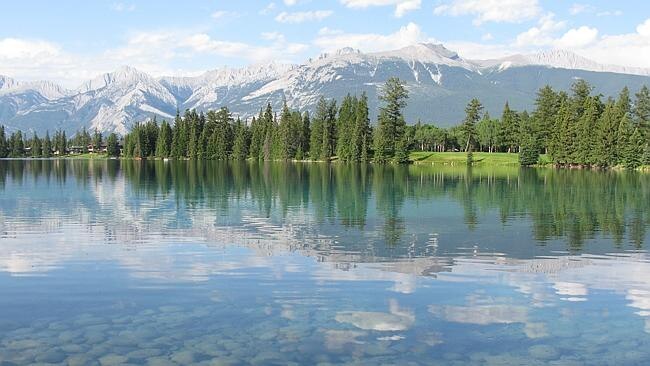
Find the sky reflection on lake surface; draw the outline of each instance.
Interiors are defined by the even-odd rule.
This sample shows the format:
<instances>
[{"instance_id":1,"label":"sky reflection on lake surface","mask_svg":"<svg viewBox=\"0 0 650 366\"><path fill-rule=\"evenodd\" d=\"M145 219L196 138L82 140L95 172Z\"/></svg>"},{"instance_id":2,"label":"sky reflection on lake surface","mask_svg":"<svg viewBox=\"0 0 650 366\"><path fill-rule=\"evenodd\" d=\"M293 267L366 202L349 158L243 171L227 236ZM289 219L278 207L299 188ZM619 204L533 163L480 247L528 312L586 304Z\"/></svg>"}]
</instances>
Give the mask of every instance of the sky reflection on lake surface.
<instances>
[{"instance_id":1,"label":"sky reflection on lake surface","mask_svg":"<svg viewBox=\"0 0 650 366\"><path fill-rule=\"evenodd\" d=\"M37 160L0 162L0 364L150 364L154 365L267 364L559 364L647 364L650 360L650 258L646 251L650 238L650 176L635 173L540 170L360 166L313 164L284 164Z\"/></svg>"}]
</instances>

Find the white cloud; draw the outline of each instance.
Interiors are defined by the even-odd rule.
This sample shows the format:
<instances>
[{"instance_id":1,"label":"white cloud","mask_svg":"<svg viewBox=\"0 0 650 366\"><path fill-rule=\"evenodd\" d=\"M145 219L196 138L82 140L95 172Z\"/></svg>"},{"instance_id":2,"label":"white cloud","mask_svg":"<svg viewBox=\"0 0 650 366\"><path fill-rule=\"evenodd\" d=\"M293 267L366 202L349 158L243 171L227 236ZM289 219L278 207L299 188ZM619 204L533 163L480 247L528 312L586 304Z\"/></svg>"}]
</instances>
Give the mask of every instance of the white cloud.
<instances>
[{"instance_id":1,"label":"white cloud","mask_svg":"<svg viewBox=\"0 0 650 366\"><path fill-rule=\"evenodd\" d=\"M235 18L239 16L239 13L233 11L219 10L217 11L216 11L211 14L211 18L218 20L230 18Z\"/></svg>"},{"instance_id":2,"label":"white cloud","mask_svg":"<svg viewBox=\"0 0 650 366\"><path fill-rule=\"evenodd\" d=\"M261 15L267 15L274 11L276 7L276 3L272 2L258 12Z\"/></svg>"},{"instance_id":3,"label":"white cloud","mask_svg":"<svg viewBox=\"0 0 650 366\"><path fill-rule=\"evenodd\" d=\"M314 44L325 51L331 51L345 47L351 47L360 49L367 52L397 49L403 47L428 40L417 24L411 22L401 28L397 31L387 35L372 33L349 33L329 34L321 35L314 40Z\"/></svg>"},{"instance_id":4,"label":"white cloud","mask_svg":"<svg viewBox=\"0 0 650 366\"><path fill-rule=\"evenodd\" d=\"M214 56L246 63L264 62L272 60L282 62L295 62L298 55L300 60L308 55L302 55L309 48L307 44L288 42L283 34L272 32L263 34L262 39L266 40L261 45L213 38L209 34L187 30L171 30L139 32L130 35L122 45L99 53L86 55L67 52L57 44L41 40L29 40L13 38L0 39L0 74L10 76L20 80L37 80L44 79L58 82L68 87L76 87L82 82L103 73L113 71L123 65L129 65L156 76L165 75L187 75L196 74L215 67ZM199 63L179 69L178 64L187 64L188 60L202 59L212 60L208 65Z\"/></svg>"},{"instance_id":5,"label":"white cloud","mask_svg":"<svg viewBox=\"0 0 650 366\"><path fill-rule=\"evenodd\" d=\"M486 33L482 35L481 39L484 41L489 41L494 39L494 36L490 33Z\"/></svg>"},{"instance_id":6,"label":"white cloud","mask_svg":"<svg viewBox=\"0 0 650 366\"><path fill-rule=\"evenodd\" d=\"M6 38L4 39L0 39L0 60L12 60L28 58L41 58L56 57L60 55L60 47L50 42L38 40L28 40L13 38Z\"/></svg>"},{"instance_id":7,"label":"white cloud","mask_svg":"<svg viewBox=\"0 0 650 366\"><path fill-rule=\"evenodd\" d=\"M615 35L604 35L598 40L580 50L580 54L584 56L595 60L601 63L638 67L650 68L650 18L636 27L636 32L632 33Z\"/></svg>"},{"instance_id":8,"label":"white cloud","mask_svg":"<svg viewBox=\"0 0 650 366\"><path fill-rule=\"evenodd\" d=\"M324 36L325 35L333 35L342 34L343 32L342 30L336 29L332 29L328 27L324 27L320 29L319 28L318 35Z\"/></svg>"},{"instance_id":9,"label":"white cloud","mask_svg":"<svg viewBox=\"0 0 650 366\"><path fill-rule=\"evenodd\" d=\"M118 12L131 12L135 10L136 6L133 4L127 4L119 2L118 3L114 3L111 5L111 9Z\"/></svg>"},{"instance_id":10,"label":"white cloud","mask_svg":"<svg viewBox=\"0 0 650 366\"><path fill-rule=\"evenodd\" d=\"M578 3L574 3L569 10L570 15L576 15L581 13L590 12L594 11L594 7L590 5L586 4Z\"/></svg>"},{"instance_id":11,"label":"white cloud","mask_svg":"<svg viewBox=\"0 0 650 366\"><path fill-rule=\"evenodd\" d=\"M598 31L597 29L585 26L578 27L580 28L571 29L564 34L561 38L555 41L555 45L560 48L571 50L584 47L589 45L593 43L597 40L598 35Z\"/></svg>"},{"instance_id":12,"label":"white cloud","mask_svg":"<svg viewBox=\"0 0 650 366\"><path fill-rule=\"evenodd\" d=\"M438 6L434 10L434 14L439 15L447 14L452 16L471 15L475 16L473 22L476 26L488 22L504 22L517 23L537 17L541 12L541 8L538 3L538 0L453 0Z\"/></svg>"},{"instance_id":13,"label":"white cloud","mask_svg":"<svg viewBox=\"0 0 650 366\"><path fill-rule=\"evenodd\" d=\"M638 25L636 29L639 35L650 38L650 18L643 23L639 25Z\"/></svg>"},{"instance_id":14,"label":"white cloud","mask_svg":"<svg viewBox=\"0 0 650 366\"><path fill-rule=\"evenodd\" d=\"M365 8L377 6L395 6L394 15L399 18L405 15L407 12L415 10L420 9L421 5L421 0L339 0L342 4L349 8Z\"/></svg>"},{"instance_id":15,"label":"white cloud","mask_svg":"<svg viewBox=\"0 0 650 366\"><path fill-rule=\"evenodd\" d=\"M599 12L596 14L598 17L611 16L619 16L623 15L623 12L620 10L617 10L613 11L605 11Z\"/></svg>"},{"instance_id":16,"label":"white cloud","mask_svg":"<svg viewBox=\"0 0 650 366\"><path fill-rule=\"evenodd\" d=\"M326 10L320 10L316 11L292 12L282 12L275 17L275 20L281 23L301 23L309 21L320 21L332 15L334 11Z\"/></svg>"},{"instance_id":17,"label":"white cloud","mask_svg":"<svg viewBox=\"0 0 650 366\"><path fill-rule=\"evenodd\" d=\"M238 58L243 58L249 61L255 62L259 62L271 60L279 60L286 61L287 56L291 56L305 51L309 46L299 43L287 43L283 34L275 32L262 33L262 38L274 42L268 46L256 46L241 42L234 42L215 39L204 33L194 34L187 37L181 41L181 45L189 48L195 52L213 54L225 57Z\"/></svg>"},{"instance_id":18,"label":"white cloud","mask_svg":"<svg viewBox=\"0 0 650 366\"><path fill-rule=\"evenodd\" d=\"M292 6L296 4L297 2L297 0L283 0L284 4L287 6Z\"/></svg>"},{"instance_id":19,"label":"white cloud","mask_svg":"<svg viewBox=\"0 0 650 366\"><path fill-rule=\"evenodd\" d=\"M540 18L537 25L520 34L516 37L515 44L516 47L545 46L552 44L555 41L553 37L555 33L565 28L567 22L561 21L556 21L554 13L548 13Z\"/></svg>"}]
</instances>

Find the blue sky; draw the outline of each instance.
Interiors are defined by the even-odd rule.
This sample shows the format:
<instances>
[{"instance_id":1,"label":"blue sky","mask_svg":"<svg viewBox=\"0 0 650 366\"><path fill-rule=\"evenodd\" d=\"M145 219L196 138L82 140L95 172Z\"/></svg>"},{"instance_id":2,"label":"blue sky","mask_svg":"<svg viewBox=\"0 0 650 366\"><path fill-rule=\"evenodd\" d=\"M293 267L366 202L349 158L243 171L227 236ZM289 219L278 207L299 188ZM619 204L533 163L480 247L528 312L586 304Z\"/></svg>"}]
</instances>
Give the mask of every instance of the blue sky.
<instances>
[{"instance_id":1,"label":"blue sky","mask_svg":"<svg viewBox=\"0 0 650 366\"><path fill-rule=\"evenodd\" d=\"M192 75L222 66L237 66L270 61L298 63L324 52L350 46L369 52L398 48L417 42L439 42L467 58L490 58L554 48L568 49L598 62L650 68L650 2L625 0L616 1L474 0L334 0L215 1L187 0L183 2L121 0L65 1L22 0L6 2L2 5L3 25L0 29L0 73L23 80L50 79L72 88L85 80L123 65L130 65L155 75Z\"/></svg>"}]
</instances>

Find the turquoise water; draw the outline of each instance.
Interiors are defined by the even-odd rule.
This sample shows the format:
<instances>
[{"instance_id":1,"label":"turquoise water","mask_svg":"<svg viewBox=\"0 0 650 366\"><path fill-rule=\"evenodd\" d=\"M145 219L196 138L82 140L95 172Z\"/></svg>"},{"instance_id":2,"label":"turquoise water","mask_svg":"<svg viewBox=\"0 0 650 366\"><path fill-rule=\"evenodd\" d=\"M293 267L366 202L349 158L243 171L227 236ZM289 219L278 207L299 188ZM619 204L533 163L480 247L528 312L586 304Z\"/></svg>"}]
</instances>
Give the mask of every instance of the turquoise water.
<instances>
[{"instance_id":1,"label":"turquoise water","mask_svg":"<svg viewBox=\"0 0 650 366\"><path fill-rule=\"evenodd\" d=\"M100 161L67 160L35 161L0 161L0 365L47 364L253 365L326 364L384 365L513 365L650 364L650 233L650 176L635 173L438 167L387 167L347 165Z\"/></svg>"}]
</instances>

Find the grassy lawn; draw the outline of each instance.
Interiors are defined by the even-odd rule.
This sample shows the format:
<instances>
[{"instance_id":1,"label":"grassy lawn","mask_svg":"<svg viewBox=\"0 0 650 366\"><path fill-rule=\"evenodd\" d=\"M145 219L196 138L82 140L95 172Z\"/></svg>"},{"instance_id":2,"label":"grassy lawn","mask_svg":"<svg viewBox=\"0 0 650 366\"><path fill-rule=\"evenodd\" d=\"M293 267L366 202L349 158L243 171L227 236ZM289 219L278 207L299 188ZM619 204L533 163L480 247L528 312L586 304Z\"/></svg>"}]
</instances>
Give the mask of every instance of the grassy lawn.
<instances>
[{"instance_id":1,"label":"grassy lawn","mask_svg":"<svg viewBox=\"0 0 650 366\"><path fill-rule=\"evenodd\" d=\"M80 159L107 159L108 157L106 154L100 153L99 154L95 153L86 153L84 154L76 154L66 155L65 158Z\"/></svg>"},{"instance_id":2,"label":"grassy lawn","mask_svg":"<svg viewBox=\"0 0 650 366\"><path fill-rule=\"evenodd\" d=\"M409 157L414 163L431 164L458 165L466 165L467 159L467 154L463 152L412 152ZM474 164L477 165L512 165L517 166L519 165L518 154L512 153L496 153L476 152L473 154ZM540 158L540 163L544 164L548 163L548 159L544 154Z\"/></svg>"}]
</instances>

